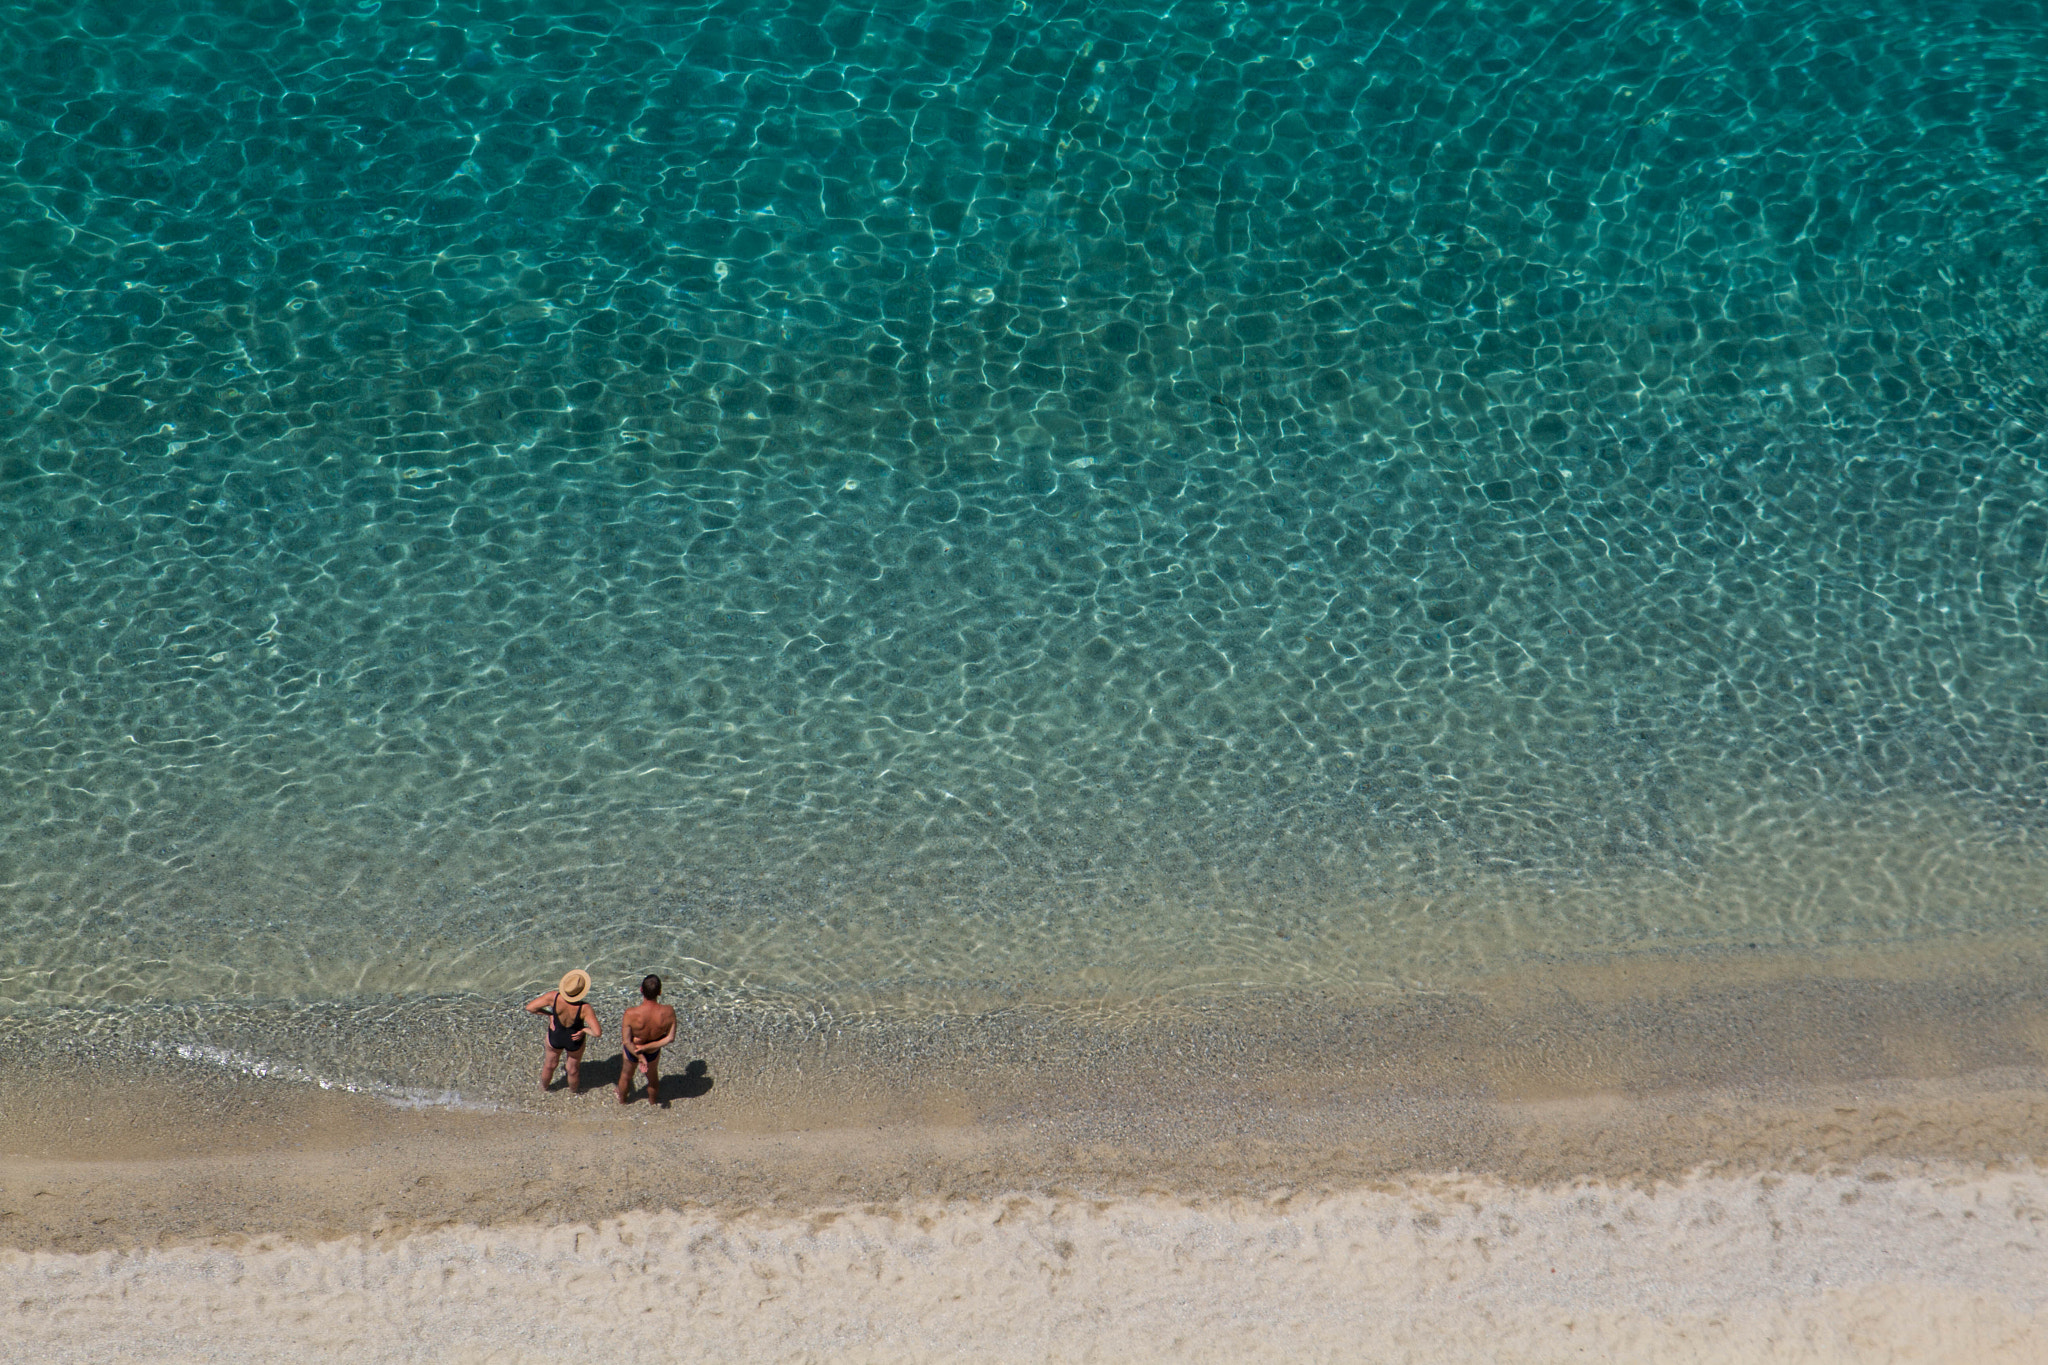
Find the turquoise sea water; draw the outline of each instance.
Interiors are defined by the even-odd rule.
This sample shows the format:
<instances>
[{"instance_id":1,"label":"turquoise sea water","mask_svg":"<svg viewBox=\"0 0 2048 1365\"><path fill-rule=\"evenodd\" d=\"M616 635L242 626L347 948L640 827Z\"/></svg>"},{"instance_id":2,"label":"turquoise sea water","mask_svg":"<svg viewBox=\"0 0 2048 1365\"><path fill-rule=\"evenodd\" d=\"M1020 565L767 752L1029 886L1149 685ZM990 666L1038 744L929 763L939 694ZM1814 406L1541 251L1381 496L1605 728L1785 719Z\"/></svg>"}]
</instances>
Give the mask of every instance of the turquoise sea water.
<instances>
[{"instance_id":1,"label":"turquoise sea water","mask_svg":"<svg viewBox=\"0 0 2048 1365\"><path fill-rule=\"evenodd\" d=\"M212 1004L398 1008L425 999L514 1000L585 964L610 988L652 967L731 999L799 1000L846 1012L1443 983L1557 954L2005 940L2040 923L2047 776L2048 10L2037 4L575 4L65 4L9 4L0 51L0 1010L85 1017Z\"/></svg>"}]
</instances>

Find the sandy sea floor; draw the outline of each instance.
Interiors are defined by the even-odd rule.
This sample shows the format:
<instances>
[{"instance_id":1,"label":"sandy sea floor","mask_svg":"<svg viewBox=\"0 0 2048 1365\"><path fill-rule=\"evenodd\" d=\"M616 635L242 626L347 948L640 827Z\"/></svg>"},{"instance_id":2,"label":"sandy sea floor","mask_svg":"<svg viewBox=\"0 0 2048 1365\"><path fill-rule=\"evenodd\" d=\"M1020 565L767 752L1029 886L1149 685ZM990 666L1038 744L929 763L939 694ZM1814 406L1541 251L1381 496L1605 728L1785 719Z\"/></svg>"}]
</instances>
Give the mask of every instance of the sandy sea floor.
<instances>
[{"instance_id":1,"label":"sandy sea floor","mask_svg":"<svg viewBox=\"0 0 2048 1365\"><path fill-rule=\"evenodd\" d=\"M608 1090L518 1098L527 1054L507 1055L504 1093L419 1109L196 1061L94 1057L57 1049L0 1075L0 1338L8 1360L551 1360L616 1348L703 1360L2042 1360L2048 1341L2048 989L2025 953L1856 957L1558 964L1444 995L1346 1003L1248 1000L1111 1021L1013 1015L825 1033L709 1020L670 1059L707 1063L662 1106L617 1107Z\"/></svg>"}]
</instances>

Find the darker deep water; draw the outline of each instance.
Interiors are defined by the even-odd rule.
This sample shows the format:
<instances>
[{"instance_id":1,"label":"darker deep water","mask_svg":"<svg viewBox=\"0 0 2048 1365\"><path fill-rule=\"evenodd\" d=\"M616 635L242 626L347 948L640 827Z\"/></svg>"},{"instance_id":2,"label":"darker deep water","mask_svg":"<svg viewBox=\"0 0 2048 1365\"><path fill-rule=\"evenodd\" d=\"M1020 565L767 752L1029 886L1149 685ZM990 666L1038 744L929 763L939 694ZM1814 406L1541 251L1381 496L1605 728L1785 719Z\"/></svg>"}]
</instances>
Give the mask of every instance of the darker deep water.
<instances>
[{"instance_id":1,"label":"darker deep water","mask_svg":"<svg viewBox=\"0 0 2048 1365\"><path fill-rule=\"evenodd\" d=\"M795 5L501 6L370 3L11 5L0 22L0 631L0 1000L54 1004L381 997L549 980L604 924L623 972L683 954L795 991L1008 989L1129 955L1173 976L1284 950L1272 980L1301 980L1328 935L1363 973L1668 941L1802 943L2033 928L2048 719L2043 309L2048 296L2048 15L2037 5ZM1782 903L1724 895L1681 922L1600 898L1631 879L1795 872L1803 822L1912 852L1942 896L1878 875Z\"/></svg>"}]
</instances>

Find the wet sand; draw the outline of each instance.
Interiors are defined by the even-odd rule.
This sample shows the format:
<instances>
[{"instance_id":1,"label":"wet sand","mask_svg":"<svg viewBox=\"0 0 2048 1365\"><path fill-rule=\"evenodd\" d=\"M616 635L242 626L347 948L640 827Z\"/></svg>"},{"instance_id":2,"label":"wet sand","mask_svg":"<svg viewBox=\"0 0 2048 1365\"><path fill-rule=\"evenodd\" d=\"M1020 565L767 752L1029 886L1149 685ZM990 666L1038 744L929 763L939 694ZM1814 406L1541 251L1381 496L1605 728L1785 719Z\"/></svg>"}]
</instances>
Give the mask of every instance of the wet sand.
<instances>
[{"instance_id":1,"label":"wet sand","mask_svg":"<svg viewBox=\"0 0 2048 1365\"><path fill-rule=\"evenodd\" d=\"M700 1019L685 1053L708 1064L661 1106L616 1106L608 1090L520 1098L530 1054L507 1056L505 1090L472 1108L415 1108L197 1064L55 1055L0 1076L0 1224L7 1331L29 1359L274 1359L301 1349L375 1359L535 1359L611 1345L702 1359L1698 1359L2039 1359L2048 1348L2048 1068L2048 992L2031 959L2008 952L1998 970L1896 954L1804 963L1664 959L1545 966L1454 993L1369 1001L1243 1000L1154 1012L1135 1022L1016 1013L854 1029Z\"/></svg>"}]
</instances>

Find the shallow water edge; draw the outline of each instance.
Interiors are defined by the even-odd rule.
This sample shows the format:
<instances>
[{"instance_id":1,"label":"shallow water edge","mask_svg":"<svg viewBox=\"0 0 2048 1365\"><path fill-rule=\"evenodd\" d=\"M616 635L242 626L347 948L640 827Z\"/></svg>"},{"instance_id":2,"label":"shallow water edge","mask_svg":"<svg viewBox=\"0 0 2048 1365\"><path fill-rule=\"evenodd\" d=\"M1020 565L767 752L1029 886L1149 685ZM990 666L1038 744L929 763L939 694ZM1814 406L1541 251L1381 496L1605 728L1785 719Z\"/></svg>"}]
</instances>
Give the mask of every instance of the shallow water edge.
<instances>
[{"instance_id":1,"label":"shallow water edge","mask_svg":"<svg viewBox=\"0 0 2048 1365\"><path fill-rule=\"evenodd\" d=\"M255 1039L228 1039L212 1053L83 1046L49 1032L0 1074L6 1193L0 1239L24 1248L146 1245L266 1231L304 1235L608 1216L638 1208L809 1206L907 1198L990 1198L1015 1189L1247 1197L1284 1186L1337 1191L1450 1171L1535 1186L1585 1179L1658 1183L1701 1171L1829 1171L1872 1158L1998 1164L2048 1157L2048 971L2011 947L1941 968L1927 955L1864 955L1828 965L1664 959L1556 965L1459 992L1381 1000L1237 999L1105 1019L1027 1011L831 1026L793 1015L699 1013L668 1053L665 1104L615 1104L616 1048L592 1048L581 1095L533 1090L539 1042L508 1018L410 1034L424 1055L499 1046L493 1073L443 1087L321 1083L314 1070L255 1064Z\"/></svg>"},{"instance_id":2,"label":"shallow water edge","mask_svg":"<svg viewBox=\"0 0 2048 1365\"><path fill-rule=\"evenodd\" d=\"M702 1059L712 1080L794 1097L820 1092L857 1105L942 1084L984 1094L1033 1095L1055 1073L1061 1088L1149 1083L1201 1089L1244 1067L1338 1079L1346 1086L1407 1086L1508 1097L1731 1085L1946 1076L2048 1060L2048 943L2034 934L1812 952L1668 952L1546 958L1440 989L1149 991L1142 981L1108 981L1095 996L1003 1002L945 1013L848 1011L827 1001L769 991L742 993L671 981L682 1030L670 1067ZM396 1107L501 1110L560 1106L531 1092L540 1049L538 1027L513 999L459 995L304 1005L196 1003L145 1008L55 1010L10 1020L43 1066L150 1081L178 1093L242 1079L372 1098ZM617 1020L627 998L610 982L591 997L607 1030L586 1054L592 1084L617 1073Z\"/></svg>"}]
</instances>

